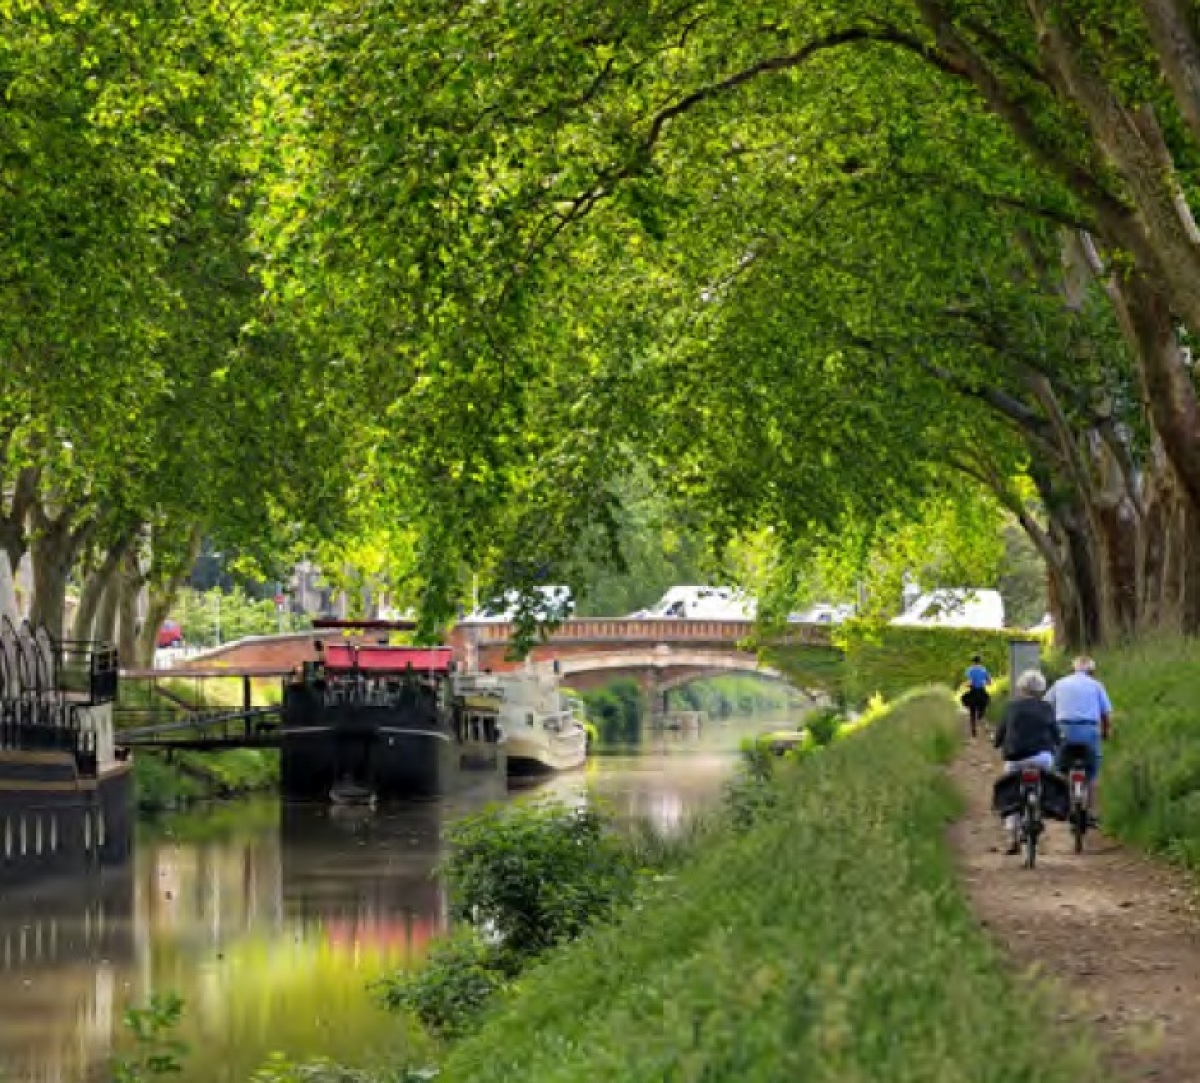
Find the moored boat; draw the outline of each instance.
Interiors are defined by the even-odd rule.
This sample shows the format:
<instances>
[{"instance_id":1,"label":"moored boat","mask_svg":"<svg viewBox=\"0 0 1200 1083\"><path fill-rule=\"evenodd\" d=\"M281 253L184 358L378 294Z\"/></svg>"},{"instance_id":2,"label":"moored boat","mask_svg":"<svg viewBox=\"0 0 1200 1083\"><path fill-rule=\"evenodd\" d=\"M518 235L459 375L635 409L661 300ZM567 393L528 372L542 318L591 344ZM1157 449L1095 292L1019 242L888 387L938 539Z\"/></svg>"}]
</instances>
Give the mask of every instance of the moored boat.
<instances>
[{"instance_id":1,"label":"moored boat","mask_svg":"<svg viewBox=\"0 0 1200 1083\"><path fill-rule=\"evenodd\" d=\"M582 703L563 693L557 674L528 670L496 674L474 673L460 675L456 680L457 691L464 696L490 695L497 698L499 724L505 734L507 766L509 777L537 776L577 768L585 762L588 749L588 736L583 721Z\"/></svg>"},{"instance_id":2,"label":"moored boat","mask_svg":"<svg viewBox=\"0 0 1200 1083\"><path fill-rule=\"evenodd\" d=\"M329 796L332 803L336 805L373 807L376 802L376 795L370 788L357 784L352 781L343 781L334 784L331 788Z\"/></svg>"},{"instance_id":3,"label":"moored boat","mask_svg":"<svg viewBox=\"0 0 1200 1083\"><path fill-rule=\"evenodd\" d=\"M314 648L315 655L285 687L281 741L281 788L289 799L363 803L372 797L380 802L441 796L478 783L505 778L505 738L500 726L468 723L452 692L452 649L333 642Z\"/></svg>"}]
</instances>

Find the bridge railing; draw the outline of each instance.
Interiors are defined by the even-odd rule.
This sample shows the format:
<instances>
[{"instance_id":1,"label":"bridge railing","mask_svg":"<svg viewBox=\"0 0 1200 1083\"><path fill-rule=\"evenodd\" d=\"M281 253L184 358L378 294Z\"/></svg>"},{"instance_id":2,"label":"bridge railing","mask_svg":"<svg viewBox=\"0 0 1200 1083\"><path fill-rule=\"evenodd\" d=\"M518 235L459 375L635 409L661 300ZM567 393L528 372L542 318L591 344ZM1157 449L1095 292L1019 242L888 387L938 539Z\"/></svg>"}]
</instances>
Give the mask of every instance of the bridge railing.
<instances>
[{"instance_id":1,"label":"bridge railing","mask_svg":"<svg viewBox=\"0 0 1200 1083\"><path fill-rule=\"evenodd\" d=\"M671 618L665 619L628 619L576 618L562 622L548 636L550 642L576 641L597 642L638 642L675 643L691 641L702 642L740 643L750 637L755 628L754 621ZM509 622L463 623L457 628L478 644L508 643L515 635L515 626ZM829 639L829 625L797 625L790 626L781 641L789 643L827 643Z\"/></svg>"},{"instance_id":2,"label":"bridge railing","mask_svg":"<svg viewBox=\"0 0 1200 1083\"><path fill-rule=\"evenodd\" d=\"M745 639L753 628L753 622L748 620L642 619L576 618L562 622L550 634L550 640L675 642L684 640L734 642ZM459 627L473 636L477 643L509 642L515 634L515 626L509 622L481 622L477 623L463 623Z\"/></svg>"}]
</instances>

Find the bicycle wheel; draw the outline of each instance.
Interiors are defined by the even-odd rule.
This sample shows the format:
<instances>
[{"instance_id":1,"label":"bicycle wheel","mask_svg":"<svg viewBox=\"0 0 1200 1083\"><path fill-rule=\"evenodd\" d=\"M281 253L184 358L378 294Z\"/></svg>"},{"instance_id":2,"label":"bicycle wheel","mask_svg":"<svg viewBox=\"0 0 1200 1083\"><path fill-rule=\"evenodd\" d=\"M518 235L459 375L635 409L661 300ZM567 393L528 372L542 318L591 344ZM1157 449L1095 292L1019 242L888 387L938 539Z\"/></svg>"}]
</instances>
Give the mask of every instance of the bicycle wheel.
<instances>
[{"instance_id":1,"label":"bicycle wheel","mask_svg":"<svg viewBox=\"0 0 1200 1083\"><path fill-rule=\"evenodd\" d=\"M1087 809L1077 808L1072 811L1072 830L1074 841L1074 850L1076 854L1082 853L1084 841L1087 829Z\"/></svg>"},{"instance_id":2,"label":"bicycle wheel","mask_svg":"<svg viewBox=\"0 0 1200 1083\"><path fill-rule=\"evenodd\" d=\"M1025 857L1024 864L1026 868L1034 868L1036 864L1036 859L1038 836L1038 826L1034 817L1027 811L1024 818L1024 829Z\"/></svg>"}]
</instances>

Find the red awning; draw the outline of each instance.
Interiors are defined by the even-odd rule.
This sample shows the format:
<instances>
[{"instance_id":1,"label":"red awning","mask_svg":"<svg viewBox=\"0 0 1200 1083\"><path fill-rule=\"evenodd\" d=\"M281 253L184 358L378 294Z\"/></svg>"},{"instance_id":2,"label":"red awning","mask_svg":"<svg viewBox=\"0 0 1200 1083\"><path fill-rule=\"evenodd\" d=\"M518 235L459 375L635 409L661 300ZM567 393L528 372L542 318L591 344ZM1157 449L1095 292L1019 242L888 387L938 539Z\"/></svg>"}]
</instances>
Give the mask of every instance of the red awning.
<instances>
[{"instance_id":1,"label":"red awning","mask_svg":"<svg viewBox=\"0 0 1200 1083\"><path fill-rule=\"evenodd\" d=\"M356 670L373 673L403 673L410 669L417 672L450 672L454 650L449 647L422 648L401 646L381 646L338 644L325 644L325 670Z\"/></svg>"},{"instance_id":2,"label":"red awning","mask_svg":"<svg viewBox=\"0 0 1200 1083\"><path fill-rule=\"evenodd\" d=\"M325 645L324 652L326 667L334 669L343 669L354 668L354 650L351 644L335 644L331 643Z\"/></svg>"}]
</instances>

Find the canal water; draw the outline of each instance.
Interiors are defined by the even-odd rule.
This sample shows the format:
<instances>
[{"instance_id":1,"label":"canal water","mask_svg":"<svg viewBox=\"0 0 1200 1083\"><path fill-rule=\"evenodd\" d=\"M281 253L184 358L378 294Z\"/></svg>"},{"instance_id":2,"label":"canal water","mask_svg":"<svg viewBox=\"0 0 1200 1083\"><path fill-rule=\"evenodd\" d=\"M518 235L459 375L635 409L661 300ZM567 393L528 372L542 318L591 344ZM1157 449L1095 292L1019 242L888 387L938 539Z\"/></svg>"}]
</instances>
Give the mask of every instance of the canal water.
<instances>
[{"instance_id":1,"label":"canal water","mask_svg":"<svg viewBox=\"0 0 1200 1083\"><path fill-rule=\"evenodd\" d=\"M178 993L186 1006L176 1035L189 1049L181 1079L187 1083L241 1083L274 1053L297 1060L322 1054L357 1066L421 1057L420 1038L375 1004L368 988L374 979L419 960L447 923L447 900L436 875L446 825L497 796L477 794L433 804L373 811L285 806L272 798L228 803L141 827L133 859L126 868L90 882L55 885L0 898L0 1083L90 1083L111 1078L111 1059L128 1051L127 1007L146 1005L152 993ZM701 808L718 798L744 736L781 726L781 722L710 723L701 732L648 734L640 745L602 749L583 769L507 795L507 800L539 795L604 801L622 820L647 819L665 832L677 831Z\"/></svg>"}]
</instances>

